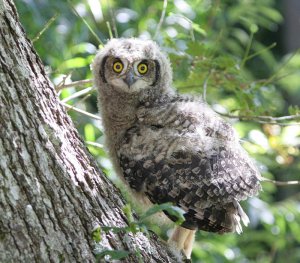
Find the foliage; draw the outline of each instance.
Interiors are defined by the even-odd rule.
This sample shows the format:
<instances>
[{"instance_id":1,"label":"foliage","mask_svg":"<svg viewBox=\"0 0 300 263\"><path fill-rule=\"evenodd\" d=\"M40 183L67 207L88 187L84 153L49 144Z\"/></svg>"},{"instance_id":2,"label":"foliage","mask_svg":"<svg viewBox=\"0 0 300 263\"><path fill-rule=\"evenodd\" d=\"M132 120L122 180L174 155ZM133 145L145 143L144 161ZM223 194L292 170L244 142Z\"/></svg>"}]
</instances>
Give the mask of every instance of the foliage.
<instances>
[{"instance_id":1,"label":"foliage","mask_svg":"<svg viewBox=\"0 0 300 263\"><path fill-rule=\"evenodd\" d=\"M284 118L279 116L299 115L300 54L284 54L280 46L276 46L275 42L280 42L277 32L283 17L277 9L275 0L205 0L187 1L181 0L167 1L124 1L74 0L66 1L16 0L21 20L38 53L49 68L50 77L56 85L63 85L74 81L91 78L90 64L98 47L112 35L122 37L138 37L155 39L169 55L172 63L175 78L174 85L179 91L202 95L213 108L224 115L237 118L230 118L241 138L244 147L255 159L264 177L280 180L299 180L300 160L300 139L299 116ZM193 262L283 262L287 258L292 262L300 262L300 225L300 203L299 186L278 187L266 181L263 185L264 190L260 195L260 199L254 198L244 204L252 222L243 235L217 235L203 232L199 233L193 253ZM114 174L110 163L103 148L103 133L100 121L74 111L71 107L68 111L81 134L88 142L88 148L111 179L121 186ZM91 113L97 114L97 105L95 92L88 83L60 90L60 99L72 106ZM84 89L88 91L77 97L73 95ZM158 232L161 230L150 224L150 228Z\"/></svg>"},{"instance_id":2,"label":"foliage","mask_svg":"<svg viewBox=\"0 0 300 263\"><path fill-rule=\"evenodd\" d=\"M157 206L157 204L150 208L140 216L138 220L135 220L129 203L122 209L126 217L128 222L128 226L123 227L105 226L102 227L98 226L94 229L92 233L92 237L96 244L96 248L94 252L97 258L100 259L116 260L125 258L129 256L130 252L122 250L111 250L107 249L101 245L102 236L102 232L107 233L111 231L115 233L130 233L135 234L141 232L147 235L149 234L146 226L144 222L146 220L150 217L154 215L163 211L167 212L171 215L178 219L176 223L181 224L184 220L184 211L181 209L172 205L172 203L165 203ZM134 254L140 259L140 251L137 250Z\"/></svg>"}]
</instances>

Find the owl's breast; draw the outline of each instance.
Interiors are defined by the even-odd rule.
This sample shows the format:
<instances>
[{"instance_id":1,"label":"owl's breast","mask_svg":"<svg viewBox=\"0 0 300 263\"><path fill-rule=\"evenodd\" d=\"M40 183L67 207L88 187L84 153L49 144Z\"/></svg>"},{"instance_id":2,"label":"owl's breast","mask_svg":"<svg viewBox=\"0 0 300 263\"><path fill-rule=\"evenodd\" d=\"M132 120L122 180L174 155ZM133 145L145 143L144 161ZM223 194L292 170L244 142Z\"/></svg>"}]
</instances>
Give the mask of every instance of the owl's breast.
<instances>
[{"instance_id":1,"label":"owl's breast","mask_svg":"<svg viewBox=\"0 0 300 263\"><path fill-rule=\"evenodd\" d=\"M159 126L149 125L151 126L139 125L130 129L125 133L123 142L121 145L119 152L121 151L122 153L132 157L137 160L141 159L146 158L150 155L156 154L161 155L166 155L168 151L170 151L173 145L178 145L182 139L179 133L170 130Z\"/></svg>"}]
</instances>

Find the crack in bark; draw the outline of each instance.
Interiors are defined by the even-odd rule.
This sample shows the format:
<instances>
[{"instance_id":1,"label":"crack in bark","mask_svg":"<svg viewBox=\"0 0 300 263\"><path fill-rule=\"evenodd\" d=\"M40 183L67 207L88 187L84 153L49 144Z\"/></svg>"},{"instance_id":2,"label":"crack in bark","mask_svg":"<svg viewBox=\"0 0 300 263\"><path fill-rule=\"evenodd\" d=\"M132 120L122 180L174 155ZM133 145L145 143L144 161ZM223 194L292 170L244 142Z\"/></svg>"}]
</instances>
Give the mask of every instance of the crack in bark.
<instances>
[{"instance_id":1,"label":"crack in bark","mask_svg":"<svg viewBox=\"0 0 300 263\"><path fill-rule=\"evenodd\" d=\"M20 214L18 209L10 202L10 199L7 194L6 195L4 190L4 194L5 196L7 201L6 202L7 204L10 208L11 213L16 216L17 213L20 220L21 218L22 220L27 227L23 229L26 231L26 236L30 238L30 236L27 230L28 230L28 226L26 220L24 220L24 217ZM16 239L14 234L11 234L10 236L13 240L16 247L20 254L21 254L22 249L19 245L18 239ZM12 169L14 168L10 166L9 168L7 165L6 174L9 169L10 174L14 174ZM9 227L11 233L12 230L15 231L15 227L11 226L12 222L9 222ZM18 180L14 176L15 181L18 183ZM18 184L19 188L22 189L22 187ZM2 168L2 174L5 174ZM5 146L2 148L5 149ZM2 141L2 145L4 145L3 143ZM7 151L7 146L6 149ZM6 193L8 192L7 190ZM1 169L1 165L0 167Z\"/></svg>"},{"instance_id":2,"label":"crack in bark","mask_svg":"<svg viewBox=\"0 0 300 263\"><path fill-rule=\"evenodd\" d=\"M32 199L28 193L28 189L27 188L22 182L26 180L21 180L25 177L23 174L21 178L18 174L18 172L15 172L13 173L13 171L17 171L19 170L19 167L14 165L12 162L10 166L11 174L14 174L15 174L14 178L21 192L25 195L27 199L25 200L24 198L25 203L31 204L30 203L32 202L31 198ZM37 242L35 241L35 237L30 234L29 233L32 228L32 226L27 222L25 214L26 213L24 210L24 215L19 213L21 210L23 213L23 210L14 208L14 207L8 200L8 205L9 203L11 207L14 214L18 214L17 213L21 216L18 217L24 221L25 228L24 229L28 230L27 235L31 240L32 243L37 245ZM19 157L18 161L20 161L20 165L22 166L22 163L23 159ZM20 154L18 150L17 151L17 155L20 157ZM35 211L36 218L39 219L36 212ZM41 226L43 226L40 220L39 222Z\"/></svg>"}]
</instances>

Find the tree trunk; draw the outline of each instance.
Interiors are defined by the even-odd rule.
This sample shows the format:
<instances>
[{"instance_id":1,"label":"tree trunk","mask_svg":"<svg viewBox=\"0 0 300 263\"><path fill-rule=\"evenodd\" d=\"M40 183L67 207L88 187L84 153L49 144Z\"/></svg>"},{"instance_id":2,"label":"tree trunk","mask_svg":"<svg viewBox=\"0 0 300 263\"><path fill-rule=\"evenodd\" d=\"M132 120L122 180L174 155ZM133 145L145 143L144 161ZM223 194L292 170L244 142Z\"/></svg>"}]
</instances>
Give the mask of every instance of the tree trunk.
<instances>
[{"instance_id":1,"label":"tree trunk","mask_svg":"<svg viewBox=\"0 0 300 263\"><path fill-rule=\"evenodd\" d=\"M101 234L102 239L98 245L92 238L92 232L95 226L108 226L123 227L127 226L127 220L122 210L124 202L115 186L102 174L87 150L64 109L60 104L52 85L47 77L43 66L19 23L17 11L12 0L0 0L0 262L95 262L94 250L96 246L112 250L124 250L133 252L121 262L140 262L134 252L139 251L144 262L176 262L170 250L152 234L148 237L141 233L134 234L121 232L117 233L110 232Z\"/></svg>"}]
</instances>

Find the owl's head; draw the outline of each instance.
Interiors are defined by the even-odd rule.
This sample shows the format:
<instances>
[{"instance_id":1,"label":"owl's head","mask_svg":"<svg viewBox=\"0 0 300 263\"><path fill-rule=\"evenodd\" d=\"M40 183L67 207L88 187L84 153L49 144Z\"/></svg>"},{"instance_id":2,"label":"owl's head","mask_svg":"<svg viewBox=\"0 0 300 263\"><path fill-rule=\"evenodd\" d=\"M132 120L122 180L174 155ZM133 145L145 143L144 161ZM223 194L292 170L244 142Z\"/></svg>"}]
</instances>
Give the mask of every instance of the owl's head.
<instances>
[{"instance_id":1,"label":"owl's head","mask_svg":"<svg viewBox=\"0 0 300 263\"><path fill-rule=\"evenodd\" d=\"M107 89L112 88L123 92L136 94L146 90L150 91L156 89L163 93L170 89L172 78L172 73L169 60L160 50L157 44L150 40L143 40L132 38L128 39L111 39L100 52L96 56L93 65L93 72L96 86L100 89Z\"/></svg>"}]
</instances>

